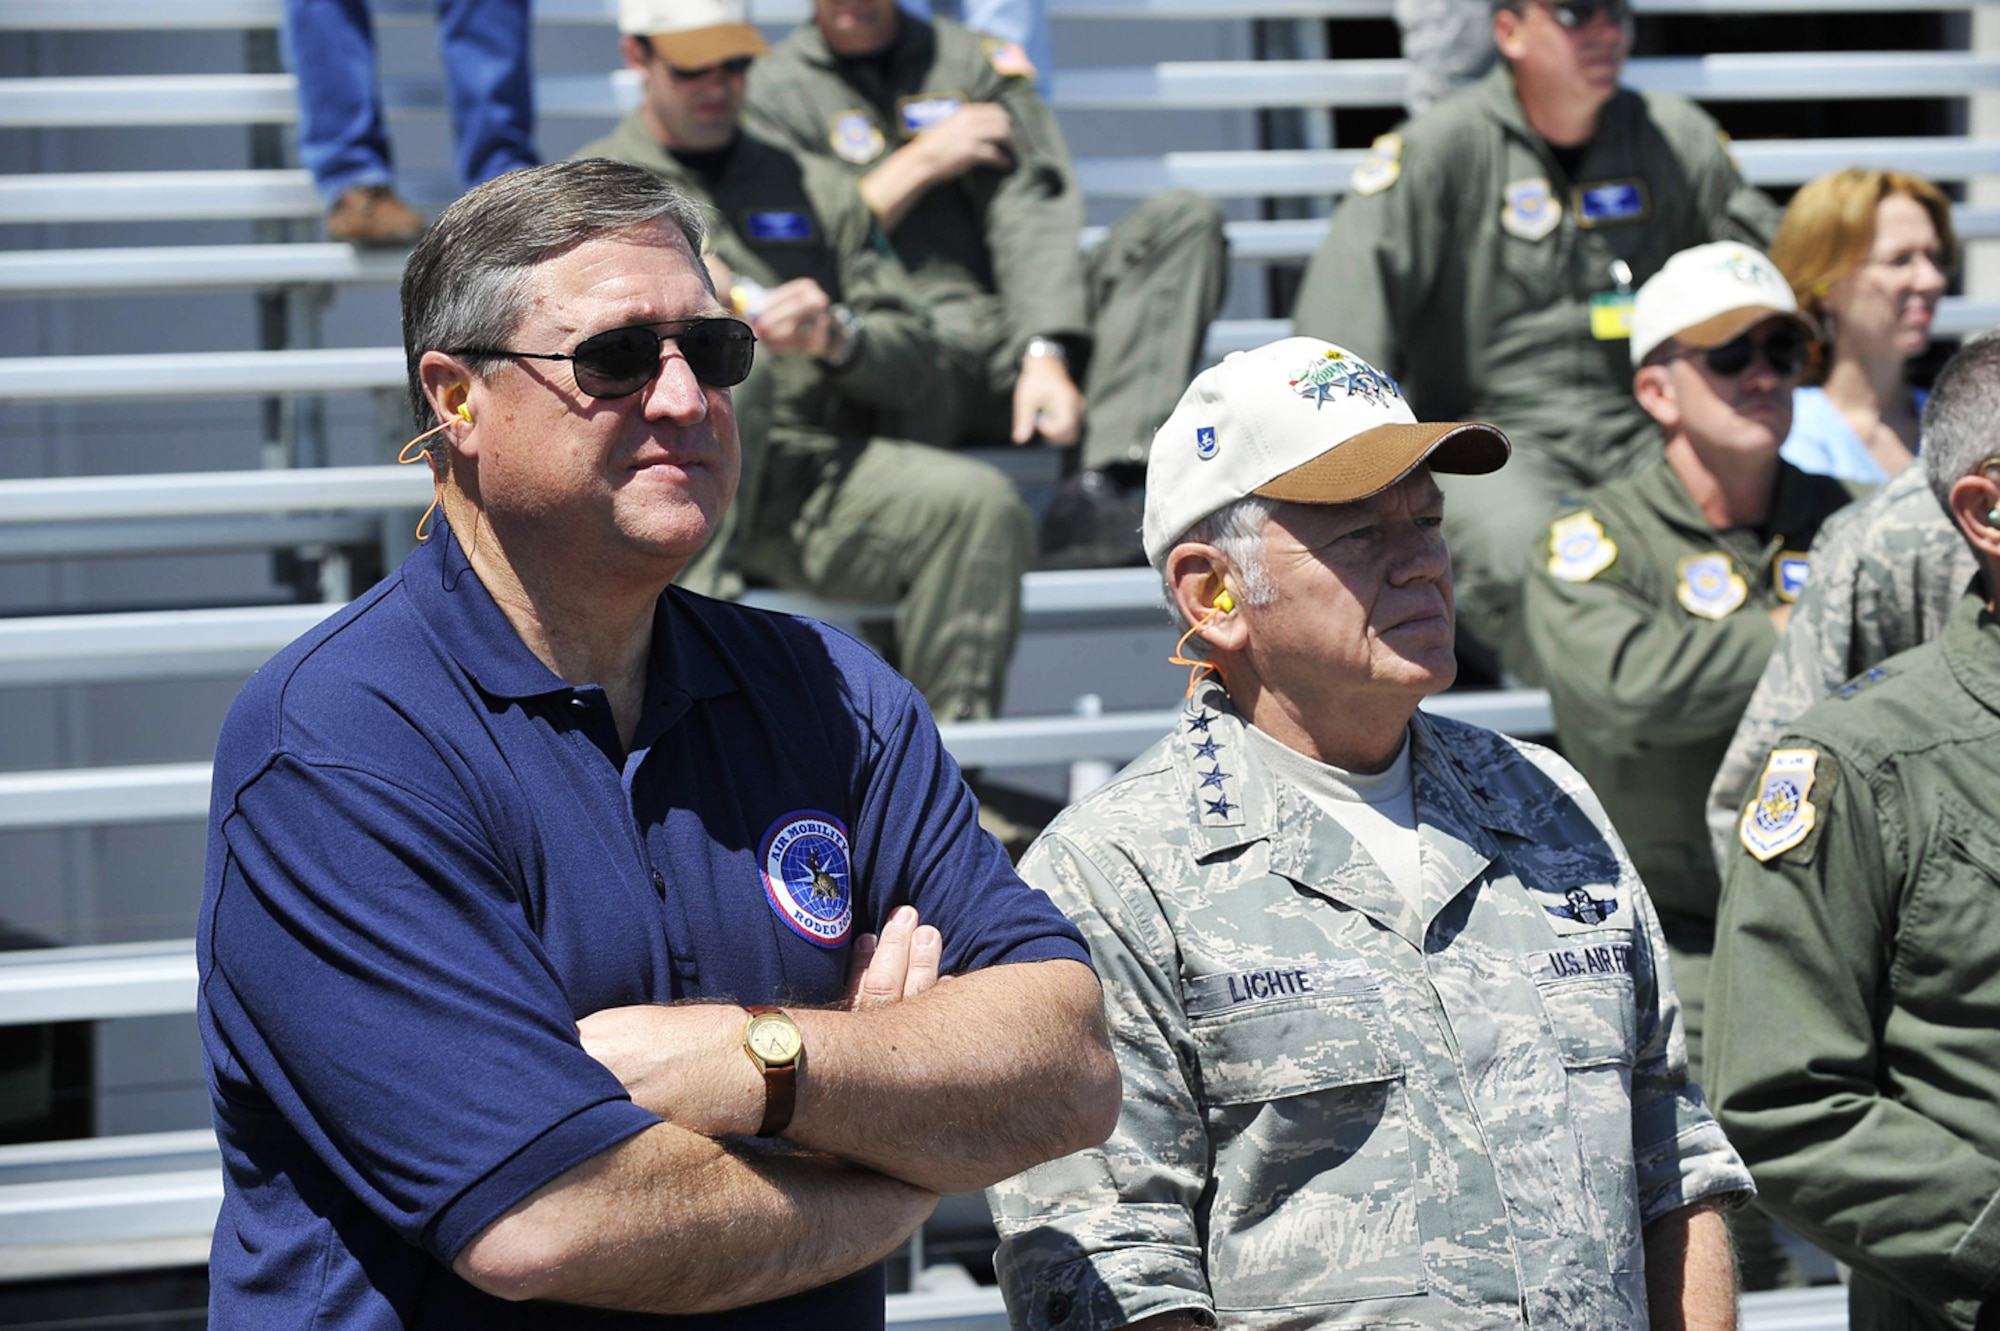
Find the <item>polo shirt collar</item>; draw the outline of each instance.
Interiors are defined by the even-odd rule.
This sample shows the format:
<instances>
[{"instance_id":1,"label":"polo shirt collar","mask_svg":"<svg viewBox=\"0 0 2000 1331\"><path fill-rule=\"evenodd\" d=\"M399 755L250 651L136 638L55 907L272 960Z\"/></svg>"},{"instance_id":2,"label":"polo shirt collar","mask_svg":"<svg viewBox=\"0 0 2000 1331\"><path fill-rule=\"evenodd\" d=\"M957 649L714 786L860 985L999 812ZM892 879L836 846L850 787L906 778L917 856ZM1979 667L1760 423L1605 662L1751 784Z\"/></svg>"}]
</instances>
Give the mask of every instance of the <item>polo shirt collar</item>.
<instances>
[{"instance_id":1,"label":"polo shirt collar","mask_svg":"<svg viewBox=\"0 0 2000 1331\"><path fill-rule=\"evenodd\" d=\"M488 697L503 699L526 699L575 691L532 652L481 581L446 522L439 516L430 540L419 546L404 565L403 576L422 623L438 645ZM649 699L666 699L674 713L682 709L676 698L708 699L737 690L737 678L690 607L691 595L671 587L657 602L649 664Z\"/></svg>"}]
</instances>

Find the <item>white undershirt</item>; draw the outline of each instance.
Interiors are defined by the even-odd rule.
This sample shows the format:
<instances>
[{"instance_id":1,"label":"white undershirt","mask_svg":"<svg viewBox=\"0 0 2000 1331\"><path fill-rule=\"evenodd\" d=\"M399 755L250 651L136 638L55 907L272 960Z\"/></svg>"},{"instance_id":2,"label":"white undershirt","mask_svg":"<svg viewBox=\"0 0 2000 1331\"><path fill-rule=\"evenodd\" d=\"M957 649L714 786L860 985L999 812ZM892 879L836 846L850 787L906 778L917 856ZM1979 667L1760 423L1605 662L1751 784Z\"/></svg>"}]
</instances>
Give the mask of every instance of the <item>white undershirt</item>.
<instances>
[{"instance_id":1,"label":"white undershirt","mask_svg":"<svg viewBox=\"0 0 2000 1331\"><path fill-rule=\"evenodd\" d=\"M1260 758L1278 777L1296 787L1352 835L1384 871L1391 881L1412 900L1420 898L1420 861L1408 736L1388 768L1377 774L1356 774L1309 758L1252 727L1244 727Z\"/></svg>"}]
</instances>

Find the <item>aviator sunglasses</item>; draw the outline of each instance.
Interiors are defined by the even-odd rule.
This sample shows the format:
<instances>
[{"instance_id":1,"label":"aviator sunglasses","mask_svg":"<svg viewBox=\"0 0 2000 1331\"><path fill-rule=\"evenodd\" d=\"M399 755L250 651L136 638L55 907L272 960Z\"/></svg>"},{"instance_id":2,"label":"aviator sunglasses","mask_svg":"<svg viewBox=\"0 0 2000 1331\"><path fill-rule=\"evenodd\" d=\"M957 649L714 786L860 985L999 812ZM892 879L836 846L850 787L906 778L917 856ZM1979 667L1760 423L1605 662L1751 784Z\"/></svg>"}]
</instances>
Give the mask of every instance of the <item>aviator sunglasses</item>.
<instances>
[{"instance_id":1,"label":"aviator sunglasses","mask_svg":"<svg viewBox=\"0 0 2000 1331\"><path fill-rule=\"evenodd\" d=\"M583 339L572 353L535 353L499 348L458 348L447 353L459 356L490 356L570 362L577 390L595 399L616 399L636 394L656 379L663 369L661 345L674 340L697 380L708 387L727 388L740 384L750 373L756 339L749 325L729 317L705 317L612 329Z\"/></svg>"},{"instance_id":2,"label":"aviator sunglasses","mask_svg":"<svg viewBox=\"0 0 2000 1331\"><path fill-rule=\"evenodd\" d=\"M1784 327L1772 331L1759 338L1749 331L1726 343L1703 352L1702 357L1708 369L1719 376L1732 379L1746 372L1760 352L1769 368L1780 378L1788 378L1799 372L1805 362L1807 350L1804 338L1794 328Z\"/></svg>"}]
</instances>

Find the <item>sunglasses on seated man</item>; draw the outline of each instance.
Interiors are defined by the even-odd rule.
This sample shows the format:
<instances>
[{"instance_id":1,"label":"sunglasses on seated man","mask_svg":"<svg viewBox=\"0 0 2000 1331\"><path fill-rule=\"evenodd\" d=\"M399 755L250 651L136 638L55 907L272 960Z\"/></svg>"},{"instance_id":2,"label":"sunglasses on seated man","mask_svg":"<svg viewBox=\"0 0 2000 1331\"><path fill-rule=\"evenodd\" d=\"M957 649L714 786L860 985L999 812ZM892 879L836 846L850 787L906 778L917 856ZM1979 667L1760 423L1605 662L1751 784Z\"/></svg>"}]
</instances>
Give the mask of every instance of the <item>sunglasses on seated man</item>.
<instances>
[{"instance_id":1,"label":"sunglasses on seated man","mask_svg":"<svg viewBox=\"0 0 2000 1331\"><path fill-rule=\"evenodd\" d=\"M1629 0L1533 0L1544 7L1565 31L1576 32L1588 26L1602 13L1607 13L1614 23L1622 25L1631 19L1632 11Z\"/></svg>"},{"instance_id":2,"label":"sunglasses on seated man","mask_svg":"<svg viewBox=\"0 0 2000 1331\"><path fill-rule=\"evenodd\" d=\"M716 63L694 68L684 68L673 64L665 59L656 46L652 46L653 53L665 63L669 73L677 80L690 82L703 79L718 70L731 79L745 77L753 62L753 56L732 57Z\"/></svg>"},{"instance_id":3,"label":"sunglasses on seated man","mask_svg":"<svg viewBox=\"0 0 2000 1331\"><path fill-rule=\"evenodd\" d=\"M1789 378L1800 372L1806 361L1809 349L1806 340L1798 329L1783 324L1759 336L1755 329L1747 331L1730 341L1702 352L1702 359L1709 370L1720 377L1733 378L1744 374L1759 356L1779 378Z\"/></svg>"},{"instance_id":4,"label":"sunglasses on seated man","mask_svg":"<svg viewBox=\"0 0 2000 1331\"><path fill-rule=\"evenodd\" d=\"M661 345L669 340L676 343L697 380L708 387L727 388L741 383L750 373L756 339L749 325L729 317L704 317L612 329L586 338L570 353L537 353L498 348L458 348L446 353L457 356L489 356L570 362L577 390L595 399L615 399L637 394L662 373Z\"/></svg>"}]
</instances>

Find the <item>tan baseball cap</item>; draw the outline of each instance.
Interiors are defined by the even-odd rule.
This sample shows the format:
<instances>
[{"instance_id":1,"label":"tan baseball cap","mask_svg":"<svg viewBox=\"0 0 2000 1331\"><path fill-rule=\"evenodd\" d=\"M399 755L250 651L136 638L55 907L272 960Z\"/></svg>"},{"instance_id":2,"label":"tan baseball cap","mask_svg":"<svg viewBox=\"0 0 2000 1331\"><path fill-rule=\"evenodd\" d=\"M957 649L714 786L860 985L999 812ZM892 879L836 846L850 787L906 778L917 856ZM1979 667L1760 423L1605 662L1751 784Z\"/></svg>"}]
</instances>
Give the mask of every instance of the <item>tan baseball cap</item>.
<instances>
[{"instance_id":1,"label":"tan baseball cap","mask_svg":"<svg viewBox=\"0 0 2000 1331\"><path fill-rule=\"evenodd\" d=\"M1443 473L1482 474L1498 470L1510 456L1510 442L1498 428L1482 423L1419 423L1394 381L1352 352L1316 338L1294 337L1233 354L1196 376L1152 442L1141 537L1150 562L1160 569L1173 546L1194 523L1249 495L1295 502L1333 504L1357 501L1387 489L1422 462Z\"/></svg>"},{"instance_id":2,"label":"tan baseball cap","mask_svg":"<svg viewBox=\"0 0 2000 1331\"><path fill-rule=\"evenodd\" d=\"M1754 325L1775 315L1791 318L1811 340L1818 337L1813 323L1800 313L1789 282L1767 255L1737 241L1718 241L1677 252L1637 291L1629 349L1635 370L1648 355L1671 338L1700 350L1723 345Z\"/></svg>"},{"instance_id":3,"label":"tan baseball cap","mask_svg":"<svg viewBox=\"0 0 2000 1331\"><path fill-rule=\"evenodd\" d=\"M749 22L747 0L619 0L619 31L624 34L648 39L658 56L671 66L684 70L702 69L732 58L765 56L770 50L756 27Z\"/></svg>"}]
</instances>

